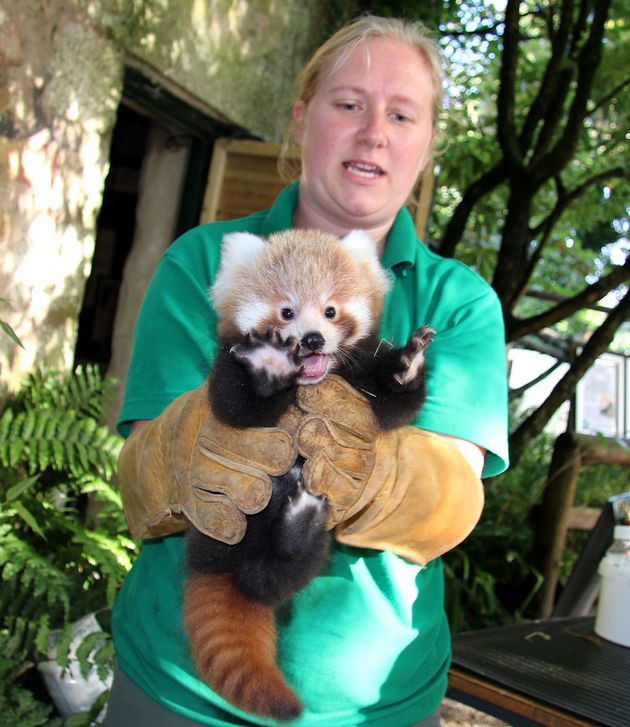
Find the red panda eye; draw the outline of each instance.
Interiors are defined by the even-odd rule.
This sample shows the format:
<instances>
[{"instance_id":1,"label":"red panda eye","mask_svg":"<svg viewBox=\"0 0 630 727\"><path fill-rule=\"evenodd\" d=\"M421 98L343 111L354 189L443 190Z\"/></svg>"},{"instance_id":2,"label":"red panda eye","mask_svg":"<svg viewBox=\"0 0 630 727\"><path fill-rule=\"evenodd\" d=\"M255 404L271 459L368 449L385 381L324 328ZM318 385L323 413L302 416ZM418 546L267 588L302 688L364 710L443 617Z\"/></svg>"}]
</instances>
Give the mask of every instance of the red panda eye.
<instances>
[{"instance_id":1,"label":"red panda eye","mask_svg":"<svg viewBox=\"0 0 630 727\"><path fill-rule=\"evenodd\" d=\"M325 316L329 319L334 319L336 316L337 312L335 308L331 306L331 307L326 308L325 312Z\"/></svg>"},{"instance_id":2,"label":"red panda eye","mask_svg":"<svg viewBox=\"0 0 630 727\"><path fill-rule=\"evenodd\" d=\"M293 309L286 307L288 308L282 308L280 313L282 318L285 320L291 320L295 318L295 313Z\"/></svg>"}]
</instances>

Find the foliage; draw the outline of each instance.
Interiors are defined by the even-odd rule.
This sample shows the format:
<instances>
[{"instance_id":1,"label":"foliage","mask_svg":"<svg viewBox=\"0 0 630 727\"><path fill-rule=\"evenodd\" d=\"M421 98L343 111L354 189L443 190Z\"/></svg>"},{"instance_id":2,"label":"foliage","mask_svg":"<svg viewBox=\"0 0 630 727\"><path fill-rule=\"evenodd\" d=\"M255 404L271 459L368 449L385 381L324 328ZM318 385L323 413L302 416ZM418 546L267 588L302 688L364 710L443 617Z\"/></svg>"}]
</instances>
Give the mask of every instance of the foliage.
<instances>
[{"instance_id":1,"label":"foliage","mask_svg":"<svg viewBox=\"0 0 630 727\"><path fill-rule=\"evenodd\" d=\"M537 508L541 504L554 439L543 434L531 441L517 466L486 484L486 505L481 520L469 538L460 546L443 557L446 577L446 605L452 630L456 632L500 625L513 620L532 619L538 617L536 596L542 584L542 577L535 567L533 551ZM610 496L627 490L628 471L625 467L599 464L581 468L575 506L601 508ZM562 558L561 582L569 575L587 540L588 532L569 530Z\"/></svg>"},{"instance_id":2,"label":"foliage","mask_svg":"<svg viewBox=\"0 0 630 727\"><path fill-rule=\"evenodd\" d=\"M542 583L540 575L533 565L532 553L535 524L533 518L534 507L541 499L547 475L547 467L553 443L544 433L531 442L517 466L486 484L486 501L480 522L466 541L460 546L443 557L446 577L446 606L452 628L455 632L502 624L509 620L534 617L535 597Z\"/></svg>"},{"instance_id":3,"label":"foliage","mask_svg":"<svg viewBox=\"0 0 630 727\"><path fill-rule=\"evenodd\" d=\"M559 406L573 394L576 384L597 357L610 346L616 332L628 317L630 305L630 262L627 243L629 183L627 139L630 79L622 59L627 32L621 4L602 0L554 0L541 4L532 0L509 0L501 7L486 0L465 0L448 6L456 12L441 15L442 44L451 66L450 96L446 113L440 124L442 140L431 234L436 248L444 255L454 255L474 267L493 284L503 307L509 341L555 326L574 333L585 330L590 338L553 394L511 436L511 458L516 462L528 441L541 431ZM617 295L607 297L612 311L597 322L574 317L612 292ZM558 295L559 299L533 305L526 295L531 289Z\"/></svg>"},{"instance_id":4,"label":"foliage","mask_svg":"<svg viewBox=\"0 0 630 727\"><path fill-rule=\"evenodd\" d=\"M7 322L0 318L0 329L7 335L11 338L16 345L23 347L22 343L11 326ZM7 298L0 296L0 304L7 305L11 301Z\"/></svg>"},{"instance_id":5,"label":"foliage","mask_svg":"<svg viewBox=\"0 0 630 727\"><path fill-rule=\"evenodd\" d=\"M107 628L108 613L119 585L130 566L136 545L127 537L119 495L111 483L122 440L98 424L110 383L103 380L96 369L84 368L69 374L50 372L32 374L15 396L3 403L0 421L0 573L3 582L0 599L0 682L0 712L12 727L23 725L62 724L41 692L34 665L47 655L53 632L57 633L56 658L61 667L68 667L73 624L86 614L97 612L104 631L89 635L76 651L84 676L93 665L102 672L110 667L114 652ZM75 717L71 724L80 724L82 717Z\"/></svg>"}]
</instances>

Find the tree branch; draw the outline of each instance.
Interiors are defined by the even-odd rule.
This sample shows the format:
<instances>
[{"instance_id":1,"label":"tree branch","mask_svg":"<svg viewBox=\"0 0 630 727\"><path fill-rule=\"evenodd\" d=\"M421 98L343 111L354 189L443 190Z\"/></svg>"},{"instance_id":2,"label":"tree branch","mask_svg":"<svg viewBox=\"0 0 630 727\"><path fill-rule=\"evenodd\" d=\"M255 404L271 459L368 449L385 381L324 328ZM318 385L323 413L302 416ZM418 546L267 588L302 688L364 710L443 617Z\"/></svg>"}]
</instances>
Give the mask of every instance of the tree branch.
<instances>
[{"instance_id":1,"label":"tree branch","mask_svg":"<svg viewBox=\"0 0 630 727\"><path fill-rule=\"evenodd\" d=\"M577 80L573 98L563 133L549 152L539 155L531 167L532 176L536 185L557 174L565 167L574 156L581 131L596 72L601 61L603 35L610 7L611 0L595 0L589 34L581 46L577 56ZM578 47L581 40L574 32L573 44ZM580 18L585 17L584 6Z\"/></svg>"},{"instance_id":2,"label":"tree branch","mask_svg":"<svg viewBox=\"0 0 630 727\"><path fill-rule=\"evenodd\" d=\"M550 239L554 228L560 218L569 206L583 195L588 189L609 179L617 177L627 177L627 172L620 167L605 170L585 181L571 192L567 193L560 177L556 177L556 185L558 192L558 197L556 205L549 215L531 231L532 240L542 234L542 238L529 258L520 279L520 284L515 291L515 301L521 298L527 289L536 267Z\"/></svg>"},{"instance_id":3,"label":"tree branch","mask_svg":"<svg viewBox=\"0 0 630 727\"><path fill-rule=\"evenodd\" d=\"M550 229L555 225L560 217L567 208L587 191L592 187L602 183L609 179L628 177L627 172L621 167L606 169L583 182L569 193L563 192L558 185L559 192L557 202L554 208L547 217L538 224L532 231L533 236L539 235L541 231Z\"/></svg>"},{"instance_id":4,"label":"tree branch","mask_svg":"<svg viewBox=\"0 0 630 727\"><path fill-rule=\"evenodd\" d=\"M509 394L509 400L514 400L531 388L547 378L552 373L560 367L565 361L557 360L554 364L530 381L518 388L510 389Z\"/></svg>"},{"instance_id":5,"label":"tree branch","mask_svg":"<svg viewBox=\"0 0 630 727\"><path fill-rule=\"evenodd\" d=\"M496 188L506 178L506 171L502 161L483 174L466 189L461 200L455 209L447 225L437 251L444 257L453 257L458 243L461 239L469 217L476 203Z\"/></svg>"},{"instance_id":6,"label":"tree branch","mask_svg":"<svg viewBox=\"0 0 630 727\"><path fill-rule=\"evenodd\" d=\"M524 164L517 138L515 119L515 101L516 73L518 58L520 30L519 0L508 0L505 12L505 26L503 36L503 48L499 78L500 82L499 87L497 106L498 111L497 120L497 136L507 164L510 169L520 170Z\"/></svg>"},{"instance_id":7,"label":"tree branch","mask_svg":"<svg viewBox=\"0 0 630 727\"><path fill-rule=\"evenodd\" d=\"M551 107L563 107L563 98L558 98L559 79L568 48L572 20L573 0L563 0L560 12L560 20L558 30L554 32L552 18L546 18L549 36L552 47L552 53L548 63L538 92L528 111L521 133L519 142L522 153L526 154L530 147L537 127L541 121L545 119Z\"/></svg>"},{"instance_id":8,"label":"tree branch","mask_svg":"<svg viewBox=\"0 0 630 727\"><path fill-rule=\"evenodd\" d=\"M557 410L573 393L578 383L598 357L607 350L619 326L627 320L630 315L630 289L617 306L613 309L604 322L592 335L580 353L576 358L569 370L557 384L543 404L519 425L510 438L510 454L512 466L517 463L529 439L542 430Z\"/></svg>"},{"instance_id":9,"label":"tree branch","mask_svg":"<svg viewBox=\"0 0 630 727\"><path fill-rule=\"evenodd\" d=\"M630 257L628 257L624 265L615 267L610 273L602 277L579 293L544 312L526 319L520 319L513 317L506 321L507 332L506 337L509 342L523 336L553 325L569 317L577 311L587 306L597 303L602 297L622 284L630 282Z\"/></svg>"},{"instance_id":10,"label":"tree branch","mask_svg":"<svg viewBox=\"0 0 630 727\"><path fill-rule=\"evenodd\" d=\"M618 84L609 92L602 97L590 108L585 113L589 115L601 108L605 105L628 86L630 85L630 76Z\"/></svg>"},{"instance_id":11,"label":"tree branch","mask_svg":"<svg viewBox=\"0 0 630 727\"><path fill-rule=\"evenodd\" d=\"M471 30L465 29L460 26L456 27L453 25L447 25L445 31L441 33L441 38L457 38L461 37L465 38L472 37L479 37L484 38L489 35L496 35L503 21L499 21L489 25L480 25L476 28Z\"/></svg>"}]
</instances>

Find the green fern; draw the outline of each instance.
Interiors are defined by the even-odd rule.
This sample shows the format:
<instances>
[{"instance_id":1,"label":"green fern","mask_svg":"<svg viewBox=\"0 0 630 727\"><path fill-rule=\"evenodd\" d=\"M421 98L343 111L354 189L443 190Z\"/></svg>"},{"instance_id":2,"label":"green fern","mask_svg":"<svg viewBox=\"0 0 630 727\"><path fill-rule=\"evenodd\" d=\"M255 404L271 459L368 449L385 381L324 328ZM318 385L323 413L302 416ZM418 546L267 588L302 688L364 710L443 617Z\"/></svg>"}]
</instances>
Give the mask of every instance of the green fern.
<instances>
[{"instance_id":1,"label":"green fern","mask_svg":"<svg viewBox=\"0 0 630 727\"><path fill-rule=\"evenodd\" d=\"M36 370L30 374L22 384L20 395L21 400L26 408L50 408L58 410L70 410L98 421L101 417L111 389L111 381L104 380L98 368L94 366L88 365L84 367L77 367L70 377L65 372Z\"/></svg>"},{"instance_id":2,"label":"green fern","mask_svg":"<svg viewBox=\"0 0 630 727\"><path fill-rule=\"evenodd\" d=\"M78 411L41 408L16 413L8 408L0 418L0 465L10 468L24 467L29 475L49 469L59 472L67 472L74 477L79 477L86 472L92 472L104 478L111 478L114 473L121 444L119 438L110 434L106 427L100 426L94 419L83 416Z\"/></svg>"},{"instance_id":3,"label":"green fern","mask_svg":"<svg viewBox=\"0 0 630 727\"><path fill-rule=\"evenodd\" d=\"M51 705L33 699L32 691L10 684L0 692L0 727L61 727L65 722L59 717L53 716L53 709ZM0 635L0 650L2 647L2 640Z\"/></svg>"},{"instance_id":4,"label":"green fern","mask_svg":"<svg viewBox=\"0 0 630 727\"><path fill-rule=\"evenodd\" d=\"M14 397L0 404L0 599L0 715L9 714L12 727L62 724L51 705L41 701L32 690L34 667L47 653L54 635L57 662L64 668L69 663L73 624L88 613L99 613L105 624L116 593L132 561L137 545L129 538L118 491L111 485L122 440L99 424L110 385L94 368L85 368L72 373L34 372ZM84 675L95 666L102 674L112 667L113 649L108 628L96 634L89 634L71 655L79 661Z\"/></svg>"}]
</instances>

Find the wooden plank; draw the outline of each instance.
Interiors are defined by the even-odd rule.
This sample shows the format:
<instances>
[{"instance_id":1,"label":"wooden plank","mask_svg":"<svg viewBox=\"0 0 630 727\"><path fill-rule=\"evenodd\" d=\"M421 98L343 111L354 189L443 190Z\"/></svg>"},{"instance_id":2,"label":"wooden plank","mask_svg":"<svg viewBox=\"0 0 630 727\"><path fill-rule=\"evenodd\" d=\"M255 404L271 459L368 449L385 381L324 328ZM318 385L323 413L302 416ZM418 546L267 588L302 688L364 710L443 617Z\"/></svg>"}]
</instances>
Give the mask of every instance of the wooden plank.
<instances>
[{"instance_id":1,"label":"wooden plank","mask_svg":"<svg viewBox=\"0 0 630 727\"><path fill-rule=\"evenodd\" d=\"M602 512L601 508L594 508L574 506L571 510L569 517L568 524L569 529L589 531L593 530Z\"/></svg>"},{"instance_id":2,"label":"wooden plank","mask_svg":"<svg viewBox=\"0 0 630 727\"><path fill-rule=\"evenodd\" d=\"M533 720L548 727L588 727L591 723L542 703L533 700L523 695L463 671L455 667L451 667L449 671L449 687L483 702L499 707L522 717Z\"/></svg>"},{"instance_id":3,"label":"wooden plank","mask_svg":"<svg viewBox=\"0 0 630 727\"><path fill-rule=\"evenodd\" d=\"M219 205L219 199L223 185L227 160L226 139L218 139L214 145L212 159L205 191L200 220L200 224L216 220L216 211Z\"/></svg>"},{"instance_id":4,"label":"wooden plank","mask_svg":"<svg viewBox=\"0 0 630 727\"><path fill-rule=\"evenodd\" d=\"M200 223L218 220L236 219L270 207L278 194L285 185L277 169L277 160L281 148L280 144L252 140L230 139L219 139L215 142L212 162L208 178Z\"/></svg>"},{"instance_id":5,"label":"wooden plank","mask_svg":"<svg viewBox=\"0 0 630 727\"><path fill-rule=\"evenodd\" d=\"M582 464L606 464L613 465L630 466L630 446L625 442L612 438L600 436L581 435L575 434L574 438L581 451L582 459Z\"/></svg>"},{"instance_id":6,"label":"wooden plank","mask_svg":"<svg viewBox=\"0 0 630 727\"><path fill-rule=\"evenodd\" d=\"M429 216L433 201L434 185L434 161L430 159L418 183L417 197L418 201L415 212L413 212L416 234L419 239L424 241L426 237Z\"/></svg>"}]
</instances>

